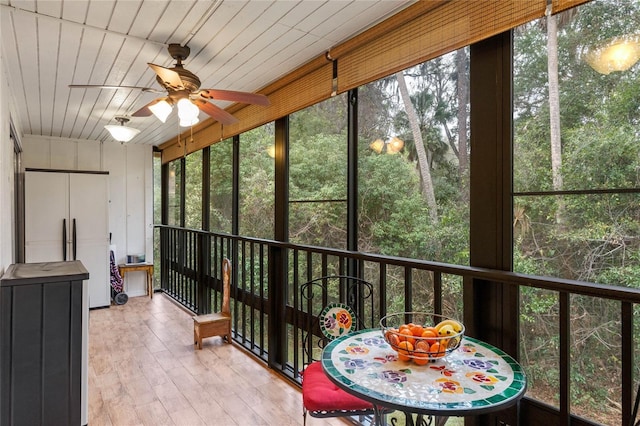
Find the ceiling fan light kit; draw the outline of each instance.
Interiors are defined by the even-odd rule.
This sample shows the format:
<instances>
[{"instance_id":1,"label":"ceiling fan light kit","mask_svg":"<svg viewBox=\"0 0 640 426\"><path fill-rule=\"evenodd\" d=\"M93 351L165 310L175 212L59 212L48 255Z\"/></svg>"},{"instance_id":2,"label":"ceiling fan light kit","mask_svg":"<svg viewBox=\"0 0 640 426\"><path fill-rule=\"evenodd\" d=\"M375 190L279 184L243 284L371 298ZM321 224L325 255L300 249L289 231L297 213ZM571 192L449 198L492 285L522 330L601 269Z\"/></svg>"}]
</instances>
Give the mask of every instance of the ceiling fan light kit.
<instances>
[{"instance_id":1,"label":"ceiling fan light kit","mask_svg":"<svg viewBox=\"0 0 640 426\"><path fill-rule=\"evenodd\" d=\"M163 123L165 123L168 117L171 113L173 108L171 104L164 99L163 99L153 105L149 105L149 108L154 115Z\"/></svg>"},{"instance_id":2,"label":"ceiling fan light kit","mask_svg":"<svg viewBox=\"0 0 640 426\"><path fill-rule=\"evenodd\" d=\"M199 116L199 108L188 99L186 98L182 98L177 102L178 114L179 118L181 127L189 127L198 123L199 121L198 114Z\"/></svg>"},{"instance_id":3,"label":"ceiling fan light kit","mask_svg":"<svg viewBox=\"0 0 640 426\"><path fill-rule=\"evenodd\" d=\"M200 89L201 82L197 76L183 67L182 61L186 59L190 52L190 47L178 44L168 44L168 51L176 63L172 69L150 63L147 64L156 74L156 81L168 92L165 97L155 99L132 114L133 117L146 117L154 114L161 122L165 123L172 111L173 105L177 105L180 126L189 127L199 122L198 114L202 111L223 125L235 124L239 120L220 107L209 101L216 100L270 106L269 100L265 95L245 92L215 89ZM70 85L70 88L139 89L145 92L157 92L148 87L95 85Z\"/></svg>"},{"instance_id":4,"label":"ceiling fan light kit","mask_svg":"<svg viewBox=\"0 0 640 426\"><path fill-rule=\"evenodd\" d=\"M109 131L112 137L121 143L128 142L140 132L140 130L123 125L129 121L129 119L125 117L115 117L115 120L119 122L119 125L105 125L104 128Z\"/></svg>"},{"instance_id":5,"label":"ceiling fan light kit","mask_svg":"<svg viewBox=\"0 0 640 426\"><path fill-rule=\"evenodd\" d=\"M640 60L640 36L636 35L626 35L611 39L603 45L594 48L586 49L585 60L594 70L602 74L607 75L613 72L622 72L628 70Z\"/></svg>"}]
</instances>

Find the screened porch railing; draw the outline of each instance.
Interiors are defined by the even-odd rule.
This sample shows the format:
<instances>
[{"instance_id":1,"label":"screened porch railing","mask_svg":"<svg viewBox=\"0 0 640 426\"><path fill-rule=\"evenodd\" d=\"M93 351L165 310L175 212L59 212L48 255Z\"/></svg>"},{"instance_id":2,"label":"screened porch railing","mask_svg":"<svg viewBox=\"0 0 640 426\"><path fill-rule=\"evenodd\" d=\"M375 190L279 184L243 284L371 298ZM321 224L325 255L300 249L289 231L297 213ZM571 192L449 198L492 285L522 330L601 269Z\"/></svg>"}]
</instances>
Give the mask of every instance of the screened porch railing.
<instances>
[{"instance_id":1,"label":"screened porch railing","mask_svg":"<svg viewBox=\"0 0 640 426\"><path fill-rule=\"evenodd\" d=\"M167 226L157 225L160 244L159 260L161 290L194 313L206 313L221 305L221 263L224 256L232 260L232 323L234 340L288 378L299 383L303 358L299 316L306 314L296 310L299 285L316 277L334 274L359 276L374 284L374 316L380 318L388 313L389 309L409 311L427 309L459 318L463 317L461 289L463 284L475 279L520 287L528 287L553 292L558 300L559 366L559 417L562 424L594 424L589 422L581 423L570 416L570 302L572 296L583 296L618 303L621 343L621 394L619 403L622 410L622 424L628 424L631 417L634 394L634 378L638 375L633 356L635 346L633 314L634 305L640 304L640 289L629 288L465 266L316 247ZM270 332L270 321L274 331Z\"/></svg>"}]
</instances>

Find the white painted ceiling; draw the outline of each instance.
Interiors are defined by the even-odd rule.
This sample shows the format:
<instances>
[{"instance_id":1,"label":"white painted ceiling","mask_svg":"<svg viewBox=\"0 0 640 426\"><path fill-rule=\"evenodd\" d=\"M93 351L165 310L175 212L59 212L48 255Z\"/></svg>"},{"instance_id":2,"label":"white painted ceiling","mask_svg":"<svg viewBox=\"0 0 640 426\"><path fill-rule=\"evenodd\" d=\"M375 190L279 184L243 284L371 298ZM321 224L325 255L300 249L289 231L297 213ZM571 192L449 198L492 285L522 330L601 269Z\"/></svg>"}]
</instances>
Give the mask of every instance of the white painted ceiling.
<instances>
[{"instance_id":1,"label":"white painted ceiling","mask_svg":"<svg viewBox=\"0 0 640 426\"><path fill-rule=\"evenodd\" d=\"M188 44L192 52L183 65L201 79L201 87L252 92L261 89L289 72L409 5L416 0L294 0L266 1L216 0L204 1L182 0L29 0L0 0L0 20L2 56L15 106L13 119L24 134L80 139L109 140L110 136L103 126L116 123L115 116L128 116L161 95L136 89L70 89L68 85L103 85L151 87L163 91L147 62L170 68L176 64L167 51L168 43ZM130 143L158 145L174 137L181 131L175 110L164 125L154 117L133 117L127 125L142 130ZM216 106L227 108L231 103L215 101ZM209 117L201 111L200 121Z\"/></svg>"}]
</instances>

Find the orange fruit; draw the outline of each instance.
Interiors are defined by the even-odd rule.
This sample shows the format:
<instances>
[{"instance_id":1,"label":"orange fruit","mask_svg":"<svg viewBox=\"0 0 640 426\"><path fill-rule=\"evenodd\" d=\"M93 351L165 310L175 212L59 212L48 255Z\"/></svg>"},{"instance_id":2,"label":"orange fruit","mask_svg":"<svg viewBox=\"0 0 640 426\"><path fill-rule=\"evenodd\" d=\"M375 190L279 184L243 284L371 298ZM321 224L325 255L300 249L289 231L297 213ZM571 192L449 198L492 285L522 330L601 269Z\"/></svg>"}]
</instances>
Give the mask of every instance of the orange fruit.
<instances>
[{"instance_id":1,"label":"orange fruit","mask_svg":"<svg viewBox=\"0 0 640 426\"><path fill-rule=\"evenodd\" d=\"M444 356L444 346L442 349L439 342L436 342L431 345L429 352L432 358L433 357L440 357Z\"/></svg>"},{"instance_id":2,"label":"orange fruit","mask_svg":"<svg viewBox=\"0 0 640 426\"><path fill-rule=\"evenodd\" d=\"M404 361L408 361L410 358L408 354L414 350L413 344L407 341L401 341L398 345L398 356L399 360Z\"/></svg>"},{"instance_id":3,"label":"orange fruit","mask_svg":"<svg viewBox=\"0 0 640 426\"><path fill-rule=\"evenodd\" d=\"M421 336L422 337L433 337L433 338L437 337L437 332L429 328L425 328L422 333Z\"/></svg>"},{"instance_id":4,"label":"orange fruit","mask_svg":"<svg viewBox=\"0 0 640 426\"><path fill-rule=\"evenodd\" d=\"M430 331L433 332L434 336L438 336L438 332L436 328L434 327L424 327L425 332L426 331Z\"/></svg>"},{"instance_id":5,"label":"orange fruit","mask_svg":"<svg viewBox=\"0 0 640 426\"><path fill-rule=\"evenodd\" d=\"M413 344L407 341L401 341L399 344L400 351L407 353L409 352L407 351L413 351L414 347L413 348Z\"/></svg>"},{"instance_id":6,"label":"orange fruit","mask_svg":"<svg viewBox=\"0 0 640 426\"><path fill-rule=\"evenodd\" d=\"M410 343L413 346L415 344L416 340L415 338L410 332L405 329L405 332L401 332L399 335L399 339L402 343L402 341L406 341Z\"/></svg>"},{"instance_id":7,"label":"orange fruit","mask_svg":"<svg viewBox=\"0 0 640 426\"><path fill-rule=\"evenodd\" d=\"M412 325L414 326L410 327L410 330L413 335L418 337L421 336L424 330L424 328L420 325Z\"/></svg>"},{"instance_id":8,"label":"orange fruit","mask_svg":"<svg viewBox=\"0 0 640 426\"><path fill-rule=\"evenodd\" d=\"M414 346L416 350L423 350L427 352L429 352L430 348L431 345L429 341L422 339L418 339Z\"/></svg>"},{"instance_id":9,"label":"orange fruit","mask_svg":"<svg viewBox=\"0 0 640 426\"><path fill-rule=\"evenodd\" d=\"M400 340L397 334L396 334L392 332L387 332L387 342L393 347L398 347Z\"/></svg>"},{"instance_id":10,"label":"orange fruit","mask_svg":"<svg viewBox=\"0 0 640 426\"><path fill-rule=\"evenodd\" d=\"M427 351L420 348L421 349L416 349L413 353L414 358L413 359L414 363L418 365L424 365L428 363L429 361L429 355Z\"/></svg>"}]
</instances>

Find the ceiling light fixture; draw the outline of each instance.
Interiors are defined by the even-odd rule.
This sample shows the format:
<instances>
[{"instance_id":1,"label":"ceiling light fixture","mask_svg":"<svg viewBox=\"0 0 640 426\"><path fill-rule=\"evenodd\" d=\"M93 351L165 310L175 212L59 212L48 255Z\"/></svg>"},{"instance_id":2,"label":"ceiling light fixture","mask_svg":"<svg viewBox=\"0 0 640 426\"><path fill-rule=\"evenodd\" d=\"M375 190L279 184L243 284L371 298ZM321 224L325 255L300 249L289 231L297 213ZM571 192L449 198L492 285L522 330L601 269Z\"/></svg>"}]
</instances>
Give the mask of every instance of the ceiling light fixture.
<instances>
[{"instance_id":1,"label":"ceiling light fixture","mask_svg":"<svg viewBox=\"0 0 640 426\"><path fill-rule=\"evenodd\" d=\"M154 104L149 106L149 110L162 122L165 123L168 117L172 111L172 105L165 99L163 99L158 102Z\"/></svg>"},{"instance_id":2,"label":"ceiling light fixture","mask_svg":"<svg viewBox=\"0 0 640 426\"><path fill-rule=\"evenodd\" d=\"M404 141L403 141L397 137L394 137L387 141L383 141L382 139L378 139L372 142L369 146L373 151L379 154L384 151L388 154L395 154L399 152L403 149L404 145Z\"/></svg>"},{"instance_id":3,"label":"ceiling light fixture","mask_svg":"<svg viewBox=\"0 0 640 426\"><path fill-rule=\"evenodd\" d=\"M104 128L109 131L112 137L118 141L123 143L128 142L140 132L140 130L135 128L127 127L123 125L129 121L128 117L116 116L114 120L119 121L120 125L105 125Z\"/></svg>"},{"instance_id":4,"label":"ceiling light fixture","mask_svg":"<svg viewBox=\"0 0 640 426\"><path fill-rule=\"evenodd\" d=\"M177 103L178 110L178 114L180 121L179 125L182 127L189 127L194 125L199 122L198 114L199 116L199 108L188 99L186 98L181 98Z\"/></svg>"},{"instance_id":5,"label":"ceiling light fixture","mask_svg":"<svg viewBox=\"0 0 640 426\"><path fill-rule=\"evenodd\" d=\"M593 69L602 74L607 75L614 71L626 71L640 60L640 37L636 35L632 36L627 36L617 37L610 40L605 44L599 47L591 49L587 49L585 55L585 60Z\"/></svg>"},{"instance_id":6,"label":"ceiling light fixture","mask_svg":"<svg viewBox=\"0 0 640 426\"><path fill-rule=\"evenodd\" d=\"M404 146L404 141L403 141L397 137L393 137L392 139L387 142L387 153L392 154L394 154L400 152Z\"/></svg>"},{"instance_id":7,"label":"ceiling light fixture","mask_svg":"<svg viewBox=\"0 0 640 426\"><path fill-rule=\"evenodd\" d=\"M369 146L373 151L379 154L381 153L384 148L385 144L385 142L381 139L376 139L376 140L372 142Z\"/></svg>"}]
</instances>

